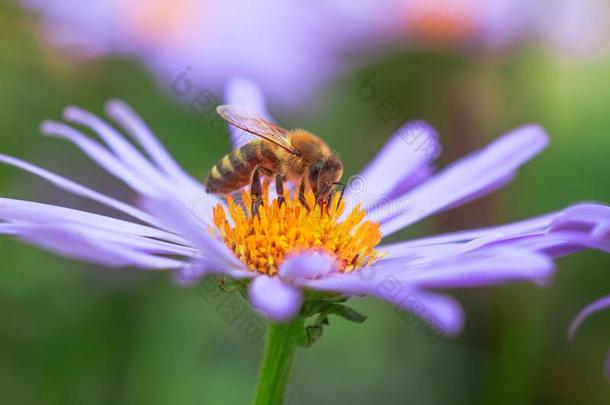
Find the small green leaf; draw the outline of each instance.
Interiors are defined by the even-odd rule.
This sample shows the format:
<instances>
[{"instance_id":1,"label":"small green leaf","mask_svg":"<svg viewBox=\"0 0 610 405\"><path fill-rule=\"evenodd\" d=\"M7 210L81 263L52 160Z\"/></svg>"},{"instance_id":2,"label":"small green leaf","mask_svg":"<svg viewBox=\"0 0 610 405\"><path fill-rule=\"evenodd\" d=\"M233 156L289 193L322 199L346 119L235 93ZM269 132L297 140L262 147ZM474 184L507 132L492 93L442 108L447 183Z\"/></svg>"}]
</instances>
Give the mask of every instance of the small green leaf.
<instances>
[{"instance_id":1,"label":"small green leaf","mask_svg":"<svg viewBox=\"0 0 610 405\"><path fill-rule=\"evenodd\" d=\"M342 304L332 304L327 307L324 310L325 313L331 315L335 315L352 322L357 323L363 323L368 317L352 308Z\"/></svg>"},{"instance_id":2,"label":"small green leaf","mask_svg":"<svg viewBox=\"0 0 610 405\"><path fill-rule=\"evenodd\" d=\"M305 338L303 342L301 342L301 346L306 347L310 347L322 336L323 332L323 327L316 325L310 325L305 328L306 334Z\"/></svg>"},{"instance_id":3,"label":"small green leaf","mask_svg":"<svg viewBox=\"0 0 610 405\"><path fill-rule=\"evenodd\" d=\"M304 317L309 317L321 312L328 305L328 301L315 300L313 301L307 301L304 303L300 314Z\"/></svg>"}]
</instances>

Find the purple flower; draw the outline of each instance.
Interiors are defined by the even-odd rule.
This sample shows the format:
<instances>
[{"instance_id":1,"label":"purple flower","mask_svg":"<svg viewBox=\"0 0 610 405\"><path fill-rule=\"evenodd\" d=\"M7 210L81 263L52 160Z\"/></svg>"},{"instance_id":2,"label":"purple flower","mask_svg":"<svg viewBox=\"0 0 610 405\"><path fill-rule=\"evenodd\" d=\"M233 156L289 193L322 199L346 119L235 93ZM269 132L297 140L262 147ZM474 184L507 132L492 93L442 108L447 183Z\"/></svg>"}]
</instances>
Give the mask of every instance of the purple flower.
<instances>
[{"instance_id":1,"label":"purple flower","mask_svg":"<svg viewBox=\"0 0 610 405\"><path fill-rule=\"evenodd\" d=\"M602 0L500 0L379 0L322 2L267 0L248 2L233 0L150 0L145 2L136 0L22 0L26 6L40 15L44 39L80 58L116 54L140 60L181 102L192 103L200 92L219 94L231 77L240 76L252 79L262 86L267 96L281 108L302 107L325 84L342 72L405 44L412 46L441 44L466 48L502 50L518 45L539 42L569 53L589 55L607 50L608 27L607 6Z\"/></svg>"},{"instance_id":2,"label":"purple flower","mask_svg":"<svg viewBox=\"0 0 610 405\"><path fill-rule=\"evenodd\" d=\"M414 0L398 0L393 2L395 31L412 43L440 45L474 46L490 49L503 49L526 43L540 43L567 54L580 55L589 55L607 51L608 23L608 5L602 0L566 0L556 1L536 0L502 0L498 1L480 0L438 0L434 1Z\"/></svg>"},{"instance_id":3,"label":"purple flower","mask_svg":"<svg viewBox=\"0 0 610 405\"><path fill-rule=\"evenodd\" d=\"M118 54L137 58L150 68L163 83L169 84L187 68L189 81L199 89L221 93L228 78L238 75L250 78L260 84L269 96L282 107L287 103L298 105L325 81L343 68L342 53L350 49L359 49L361 44L357 39L366 34L357 28L367 20L362 17L366 11L375 8L375 3L366 1L364 5L348 5L321 2L268 0L249 2L233 0L173 0L99 0L95 1L63 0L24 0L27 7L41 14L44 38L77 56L84 57Z\"/></svg>"},{"instance_id":4,"label":"purple flower","mask_svg":"<svg viewBox=\"0 0 610 405\"><path fill-rule=\"evenodd\" d=\"M267 201L258 217L252 217L238 202L206 193L201 184L184 172L156 139L141 118L122 101L110 101L105 109L108 115L141 149L137 148L108 122L74 106L64 111L65 121L93 130L103 142L95 141L73 126L50 120L42 124L42 133L72 142L105 170L139 194L138 205L127 204L68 179L12 157L0 155L1 161L42 177L67 192L94 200L130 217L126 220L47 204L7 198L0 199L0 231L57 254L110 267L133 267L148 270L175 270L180 283L193 282L208 274L222 274L248 284L250 301L255 308L272 319L284 321L295 316L311 292L357 296L374 295L422 318L445 334L456 334L464 325L460 304L437 289L484 286L526 281L546 286L554 273L554 258L587 248L610 251L610 234L606 226L610 218L610 207L594 204L581 204L521 222L378 245L379 240L429 216L490 193L512 180L520 166L544 149L549 139L541 128L531 124L513 130L481 150L432 175L432 163L440 149L434 129L422 123L409 123L399 130L377 156L346 190L345 201L323 214L319 208L307 210L286 191L287 202L280 208L276 201ZM264 109L261 95L253 84L241 80L229 88L228 101ZM234 129L232 136L236 143L246 141L248 135ZM242 191L246 208L250 193Z\"/></svg>"},{"instance_id":5,"label":"purple flower","mask_svg":"<svg viewBox=\"0 0 610 405\"><path fill-rule=\"evenodd\" d=\"M598 312L606 309L610 309L610 294L597 300L590 304L581 311L572 322L569 328L568 332L568 336L570 340L574 339L577 331L581 327L583 322L590 316ZM610 382L610 351L607 356L605 369L606 375ZM603 232L608 232L608 225L603 225ZM602 225L597 227L602 228Z\"/></svg>"}]
</instances>

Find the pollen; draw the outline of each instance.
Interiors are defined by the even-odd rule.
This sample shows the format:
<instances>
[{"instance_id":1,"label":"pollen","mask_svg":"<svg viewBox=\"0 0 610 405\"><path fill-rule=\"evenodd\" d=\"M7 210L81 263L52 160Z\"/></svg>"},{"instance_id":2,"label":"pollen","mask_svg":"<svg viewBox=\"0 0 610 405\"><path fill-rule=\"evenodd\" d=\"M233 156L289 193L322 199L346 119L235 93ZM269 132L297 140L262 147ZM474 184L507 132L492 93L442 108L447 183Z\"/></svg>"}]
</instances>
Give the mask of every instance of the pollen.
<instances>
[{"instance_id":1,"label":"pollen","mask_svg":"<svg viewBox=\"0 0 610 405\"><path fill-rule=\"evenodd\" d=\"M259 209L258 215L252 215L251 209L252 197L248 191L242 190L240 201L227 195L227 205L219 204L214 207L213 218L215 229L211 230L221 237L225 243L250 270L269 275L275 275L284 258L288 255L306 250L317 250L325 253L336 259L337 268L343 272L351 272L376 261L380 255L375 249L381 238L381 231L378 223L365 220L365 210L359 205L344 216L345 201L340 201L339 194L335 193L326 207L315 204L314 194L310 191L305 193L306 206L301 203L298 196L290 196L288 192L284 193L284 201L281 205L277 198L269 199L268 184L263 189L263 204Z\"/></svg>"}]
</instances>

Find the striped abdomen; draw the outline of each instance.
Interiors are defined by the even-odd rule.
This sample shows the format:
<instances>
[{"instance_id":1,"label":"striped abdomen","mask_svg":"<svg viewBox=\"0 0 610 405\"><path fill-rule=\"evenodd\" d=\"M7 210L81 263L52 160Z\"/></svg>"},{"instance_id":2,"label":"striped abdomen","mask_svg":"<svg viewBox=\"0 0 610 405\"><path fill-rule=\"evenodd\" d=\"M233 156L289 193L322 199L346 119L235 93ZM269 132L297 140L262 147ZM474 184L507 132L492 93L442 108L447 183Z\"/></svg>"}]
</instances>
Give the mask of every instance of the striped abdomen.
<instances>
[{"instance_id":1,"label":"striped abdomen","mask_svg":"<svg viewBox=\"0 0 610 405\"><path fill-rule=\"evenodd\" d=\"M209 192L216 193L229 193L234 191L249 184L253 170L259 164L271 168L266 161L276 156L266 142L257 140L249 143L233 151L221 159L211 170L206 181L206 187Z\"/></svg>"}]
</instances>

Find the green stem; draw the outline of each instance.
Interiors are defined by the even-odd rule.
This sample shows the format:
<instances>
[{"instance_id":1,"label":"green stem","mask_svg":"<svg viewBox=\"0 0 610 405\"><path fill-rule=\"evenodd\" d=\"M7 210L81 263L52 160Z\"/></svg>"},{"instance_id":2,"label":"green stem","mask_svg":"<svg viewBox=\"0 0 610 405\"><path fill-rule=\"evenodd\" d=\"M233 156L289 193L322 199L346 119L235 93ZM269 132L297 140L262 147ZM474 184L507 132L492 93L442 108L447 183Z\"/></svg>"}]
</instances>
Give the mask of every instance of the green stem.
<instances>
[{"instance_id":1,"label":"green stem","mask_svg":"<svg viewBox=\"0 0 610 405\"><path fill-rule=\"evenodd\" d=\"M271 405L282 404L293 358L297 347L298 347L304 331L302 318L298 318L288 323L270 323L268 328L267 333L254 401L254 405Z\"/></svg>"}]
</instances>

